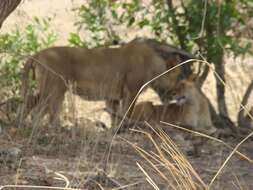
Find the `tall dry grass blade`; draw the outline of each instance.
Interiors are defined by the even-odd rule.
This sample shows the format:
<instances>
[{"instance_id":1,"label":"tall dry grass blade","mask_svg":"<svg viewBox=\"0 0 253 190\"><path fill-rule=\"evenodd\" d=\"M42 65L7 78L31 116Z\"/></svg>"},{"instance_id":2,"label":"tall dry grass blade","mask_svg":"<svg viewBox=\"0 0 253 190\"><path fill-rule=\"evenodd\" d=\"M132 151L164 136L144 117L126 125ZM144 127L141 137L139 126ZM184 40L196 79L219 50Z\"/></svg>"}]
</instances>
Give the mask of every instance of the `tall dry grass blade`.
<instances>
[{"instance_id":1,"label":"tall dry grass blade","mask_svg":"<svg viewBox=\"0 0 253 190\"><path fill-rule=\"evenodd\" d=\"M147 178L147 180L154 189L159 190L159 188L148 174L141 165L137 162L137 165Z\"/></svg>"},{"instance_id":2,"label":"tall dry grass blade","mask_svg":"<svg viewBox=\"0 0 253 190\"><path fill-rule=\"evenodd\" d=\"M208 186L208 189L210 189L210 188L218 176L224 168L225 167L227 163L231 158L237 150L241 144L242 144L253 135L253 132L252 132L248 135L239 143L237 145L227 158L222 165L211 181Z\"/></svg>"},{"instance_id":3,"label":"tall dry grass blade","mask_svg":"<svg viewBox=\"0 0 253 190\"><path fill-rule=\"evenodd\" d=\"M243 188L243 186L241 182L239 181L238 177L234 174L233 174L236 180L236 185L235 182L233 182L234 186L238 188L240 190L245 190L247 189Z\"/></svg>"},{"instance_id":4,"label":"tall dry grass blade","mask_svg":"<svg viewBox=\"0 0 253 190\"><path fill-rule=\"evenodd\" d=\"M222 144L226 147L231 150L234 150L234 148L223 141L219 139L202 133L198 132L188 129L184 128L185 127L180 127L180 126L165 122L161 121L160 121L161 123L171 127L179 129L187 132L190 133L194 134L207 138L216 142L218 142ZM237 150L236 151L235 153L252 164L253 164L253 160L248 157L244 154Z\"/></svg>"}]
</instances>

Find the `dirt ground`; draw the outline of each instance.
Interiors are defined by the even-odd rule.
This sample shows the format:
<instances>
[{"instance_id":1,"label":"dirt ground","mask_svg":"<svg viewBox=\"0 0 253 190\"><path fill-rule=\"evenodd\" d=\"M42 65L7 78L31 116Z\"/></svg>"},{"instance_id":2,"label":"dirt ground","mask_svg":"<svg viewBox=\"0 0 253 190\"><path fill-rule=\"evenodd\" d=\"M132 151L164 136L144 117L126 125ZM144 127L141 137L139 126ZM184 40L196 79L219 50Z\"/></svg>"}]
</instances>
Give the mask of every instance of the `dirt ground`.
<instances>
[{"instance_id":1,"label":"dirt ground","mask_svg":"<svg viewBox=\"0 0 253 190\"><path fill-rule=\"evenodd\" d=\"M74 116L78 126L76 130L77 135L73 140L72 135L73 126L69 121L69 98L67 96L62 116L63 126L60 131L35 123L19 129L15 129L11 126L4 127L0 133L0 186L12 184L63 187L69 183L68 187L86 189L117 189L142 190L155 189L147 182L147 177L137 164L143 167L161 190L171 189L168 184L150 165L128 142L141 147L145 150L156 152L155 148L146 135L130 131L117 135L113 142L109 160L107 160L108 148L112 138L112 130L103 128L95 122L103 122L107 128L111 126L109 116L103 110L104 102L88 102L75 97L75 111ZM40 1L26 0L21 5L6 21L1 32L10 31L18 24L26 22L34 16L54 16L53 26L61 38L57 43L61 45L67 42L67 34L74 30L73 23L76 17L70 9L81 4L82 0L46 0ZM169 136L174 140L178 147L205 183L209 184L212 179L232 150L220 143L208 140L200 146L201 150L198 155L193 155L194 148L193 144L194 140L183 140L190 135L185 132L170 128ZM231 118L235 121L239 107L239 103L247 86L253 78L253 57L244 60L227 58L226 62L227 80L226 96ZM253 164L238 155L234 155L228 162L214 183L211 189L224 190L235 190L239 189L248 190L253 189ZM211 72L203 88L205 93L215 106L215 80ZM252 139L245 142L238 150L253 160L253 143ZM18 154L14 154L14 158L10 158L8 162L3 161L1 152L14 147L18 149ZM148 91L141 95L140 100L151 100L159 104L158 96L149 88ZM223 141L234 147L239 143L239 139L224 136ZM105 168L107 177L102 175ZM158 142L160 138L154 137ZM145 131L150 129L144 127Z\"/></svg>"},{"instance_id":2,"label":"dirt ground","mask_svg":"<svg viewBox=\"0 0 253 190\"><path fill-rule=\"evenodd\" d=\"M46 186L63 187L68 183L70 188L93 189L100 189L98 183L105 189L149 189L154 189L147 181L146 176L136 164L140 164L155 182L159 189L170 189L168 184L136 150L131 144L140 146L146 151L158 152L146 135L135 132L128 132L117 135L113 142L109 160L107 161L108 146L111 142L111 131L104 130L89 123L86 127L85 123L79 128L76 139L72 140L70 131L65 128L57 132L44 126L38 128L34 128L33 134L30 128L22 128L17 131L10 130L3 133L0 137L1 149L7 149L11 147L19 148L21 151L18 156L5 162L1 162L0 156L0 185L7 185L12 184L27 185ZM232 150L219 143L207 139L202 145L198 155L193 154L193 147L192 140L184 140L183 138L189 136L184 132L171 129L168 135L174 140L178 147L205 183L209 184L211 180L224 162ZM238 155L234 155L229 161L210 189L221 190L252 189L253 164ZM252 151L253 141L249 140L238 149L249 158L253 159L253 153ZM222 139L233 147L240 141L231 137ZM107 177L102 175L105 167ZM152 134L148 128L142 129ZM194 137L195 140L200 137ZM106 167L104 163L108 163Z\"/></svg>"}]
</instances>

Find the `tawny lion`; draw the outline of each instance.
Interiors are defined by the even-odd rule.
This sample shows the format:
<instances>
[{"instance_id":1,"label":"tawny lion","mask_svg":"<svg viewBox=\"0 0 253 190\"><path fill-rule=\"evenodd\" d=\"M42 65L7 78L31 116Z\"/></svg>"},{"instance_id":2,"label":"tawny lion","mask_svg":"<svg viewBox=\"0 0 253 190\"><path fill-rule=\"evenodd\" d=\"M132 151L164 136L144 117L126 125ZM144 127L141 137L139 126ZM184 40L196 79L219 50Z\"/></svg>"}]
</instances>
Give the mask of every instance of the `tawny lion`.
<instances>
[{"instance_id":1,"label":"tawny lion","mask_svg":"<svg viewBox=\"0 0 253 190\"><path fill-rule=\"evenodd\" d=\"M165 105L155 105L151 102L148 101L139 103L134 107L132 115L131 120L141 121L145 121L159 123L160 121L187 126L191 126L195 130L208 134L213 134L216 130L212 123L210 115L208 103L200 91L195 84L195 83L189 80L183 80L179 81L175 88L172 92L172 99L171 104Z\"/></svg>"},{"instance_id":2,"label":"tawny lion","mask_svg":"<svg viewBox=\"0 0 253 190\"><path fill-rule=\"evenodd\" d=\"M54 47L43 50L30 57L24 66L22 85L22 95L24 99L28 99L25 103L25 110L24 117L35 107L44 114L49 113L50 122L57 121L59 113L64 97L65 92L68 90L68 84L74 84L75 88L73 92L87 100L105 100L109 110L116 112L114 104L121 102L122 108L122 113L126 111L131 102L143 84L170 68L178 63L178 57L173 55L166 61L161 58L148 46L144 43L140 42L131 42L118 48L96 48L92 49L69 47ZM151 88L156 88L171 89L174 85L180 72L179 67L171 72L165 75L151 83ZM28 92L30 82L28 77L31 70L33 78L37 83L37 94L31 95ZM43 102L42 105L37 102Z\"/></svg>"}]
</instances>

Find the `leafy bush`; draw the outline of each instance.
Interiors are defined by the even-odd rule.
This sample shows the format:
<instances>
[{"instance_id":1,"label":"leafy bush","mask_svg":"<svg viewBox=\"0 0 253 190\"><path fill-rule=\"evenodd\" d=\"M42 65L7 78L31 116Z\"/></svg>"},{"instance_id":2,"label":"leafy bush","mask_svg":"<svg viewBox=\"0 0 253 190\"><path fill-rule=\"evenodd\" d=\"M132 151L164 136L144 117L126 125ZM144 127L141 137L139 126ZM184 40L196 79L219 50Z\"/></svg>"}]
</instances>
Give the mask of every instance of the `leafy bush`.
<instances>
[{"instance_id":1,"label":"leafy bush","mask_svg":"<svg viewBox=\"0 0 253 190\"><path fill-rule=\"evenodd\" d=\"M57 36L50 28L50 24L51 20L50 18L42 19L35 17L32 23L27 25L24 30L17 29L8 33L2 34L0 36L0 73L1 97L17 96L19 92L20 86L20 70L24 61L32 54L44 48L50 47L56 42Z\"/></svg>"},{"instance_id":2,"label":"leafy bush","mask_svg":"<svg viewBox=\"0 0 253 190\"><path fill-rule=\"evenodd\" d=\"M74 9L78 16L78 21L74 23L77 27L78 32L70 34L69 42L71 45L75 45L87 47L96 47L115 44L115 42L119 42L126 38L124 32L118 32L123 31L127 32L130 27L136 27L140 29L136 20L137 16L136 14L140 15L144 14L145 9L138 0L134 0L128 3L124 2L113 1L103 0L90 0L80 7ZM85 39L80 37L85 33ZM139 24L144 26L144 22Z\"/></svg>"},{"instance_id":3,"label":"leafy bush","mask_svg":"<svg viewBox=\"0 0 253 190\"><path fill-rule=\"evenodd\" d=\"M149 30L151 35L159 40L176 44L189 51L193 49L202 50L204 54L212 56L216 53L217 48L221 47L237 55L245 54L250 48L249 43L241 44L241 39L235 38L234 34L236 33L237 27L232 27L239 24L242 26L245 25L246 20L252 16L252 10L253 4L249 1L242 0L236 1L222 1L218 2L214 0L208 1L191 0L186 2L182 1L175 3L172 1L155 1L145 2L136 0L130 1L93 0L88 0L85 4L73 10L78 14L78 20L75 24L78 31L77 33L71 33L69 40L71 45L94 47L105 45L111 45L115 40L119 41L125 38L125 35L129 29L133 28L141 31L145 29ZM80 37L85 33L85 38Z\"/></svg>"}]
</instances>

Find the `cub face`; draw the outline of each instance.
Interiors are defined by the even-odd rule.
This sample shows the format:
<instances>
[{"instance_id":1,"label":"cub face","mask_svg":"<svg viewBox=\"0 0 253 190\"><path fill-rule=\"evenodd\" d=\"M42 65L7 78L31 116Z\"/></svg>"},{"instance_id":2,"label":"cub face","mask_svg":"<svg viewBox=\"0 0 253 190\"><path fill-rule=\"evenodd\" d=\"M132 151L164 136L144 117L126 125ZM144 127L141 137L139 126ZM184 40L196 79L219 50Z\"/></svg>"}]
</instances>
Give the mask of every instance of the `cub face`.
<instances>
[{"instance_id":1,"label":"cub face","mask_svg":"<svg viewBox=\"0 0 253 190\"><path fill-rule=\"evenodd\" d=\"M175 88L172 90L171 97L171 101L168 103L173 104L182 105L187 103L191 103L194 97L194 95L196 91L194 82L185 80L180 80L182 81L179 81Z\"/></svg>"}]
</instances>

